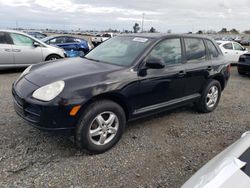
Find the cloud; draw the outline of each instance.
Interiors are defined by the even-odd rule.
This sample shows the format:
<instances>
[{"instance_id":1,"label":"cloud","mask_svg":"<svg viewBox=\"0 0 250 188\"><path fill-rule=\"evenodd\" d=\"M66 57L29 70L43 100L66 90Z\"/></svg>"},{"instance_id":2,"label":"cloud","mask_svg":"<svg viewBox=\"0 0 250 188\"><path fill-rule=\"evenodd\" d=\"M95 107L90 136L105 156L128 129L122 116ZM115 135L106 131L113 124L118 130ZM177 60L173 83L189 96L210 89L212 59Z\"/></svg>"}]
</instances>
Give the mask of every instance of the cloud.
<instances>
[{"instance_id":1,"label":"cloud","mask_svg":"<svg viewBox=\"0 0 250 188\"><path fill-rule=\"evenodd\" d=\"M141 23L142 14L145 13L145 28L155 27L159 31L166 31L170 29L177 32L186 32L191 30L206 29L206 28L220 30L222 27L235 28L242 30L248 29L248 18L250 18L250 5L248 0L202 0L198 1L194 0L177 0L173 1L151 0L139 0L135 1L129 0L125 1L109 0L102 1L98 0L12 0L0 0L0 8L1 6L0 16L1 22L0 27L14 27L18 21L19 26L36 28L41 27L45 27L63 29L105 29L112 28L121 30L126 29L131 30L135 22Z\"/></svg>"}]
</instances>

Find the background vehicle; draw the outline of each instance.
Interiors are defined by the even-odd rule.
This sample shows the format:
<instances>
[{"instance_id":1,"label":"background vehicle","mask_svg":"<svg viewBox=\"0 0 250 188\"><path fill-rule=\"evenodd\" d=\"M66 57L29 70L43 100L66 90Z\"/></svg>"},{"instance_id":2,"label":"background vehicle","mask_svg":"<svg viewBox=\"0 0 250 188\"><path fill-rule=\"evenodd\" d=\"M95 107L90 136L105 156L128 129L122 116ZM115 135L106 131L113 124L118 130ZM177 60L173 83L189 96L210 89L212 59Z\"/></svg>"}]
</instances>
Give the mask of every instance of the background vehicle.
<instances>
[{"instance_id":1,"label":"background vehicle","mask_svg":"<svg viewBox=\"0 0 250 188\"><path fill-rule=\"evenodd\" d=\"M248 46L250 45L250 38L246 37L244 38L240 41L240 43L241 45Z\"/></svg>"},{"instance_id":2,"label":"background vehicle","mask_svg":"<svg viewBox=\"0 0 250 188\"><path fill-rule=\"evenodd\" d=\"M224 55L227 61L229 61L231 63L237 63L239 59L240 55L244 54L248 52L248 49L245 48L238 43L237 42L227 41L216 41Z\"/></svg>"},{"instance_id":3,"label":"background vehicle","mask_svg":"<svg viewBox=\"0 0 250 188\"><path fill-rule=\"evenodd\" d=\"M250 74L250 53L246 53L246 54L240 56L239 61L237 65L238 73L242 75L246 74Z\"/></svg>"},{"instance_id":4,"label":"background vehicle","mask_svg":"<svg viewBox=\"0 0 250 188\"><path fill-rule=\"evenodd\" d=\"M113 33L106 33L104 34L98 34L92 37L91 40L94 45L95 46L96 46L101 43L107 40L108 40L108 39L113 37Z\"/></svg>"},{"instance_id":5,"label":"background vehicle","mask_svg":"<svg viewBox=\"0 0 250 188\"><path fill-rule=\"evenodd\" d=\"M194 103L198 111L205 113L212 112L217 107L222 92L225 88L230 75L230 65L225 61L219 48L214 41L208 38L188 35L165 35L157 34L127 35L120 37L115 37L101 44L91 51L83 58L75 58L44 64L35 65L28 68L18 80L13 84L13 93L16 111L20 116L40 129L51 130L74 130L76 143L79 147L84 148L93 153L100 153L106 151L116 144L121 137L127 121L187 104Z\"/></svg>"},{"instance_id":6,"label":"background vehicle","mask_svg":"<svg viewBox=\"0 0 250 188\"><path fill-rule=\"evenodd\" d=\"M250 188L250 132L245 132L240 139L226 149L211 160L192 176L181 188L240 188Z\"/></svg>"},{"instance_id":7,"label":"background vehicle","mask_svg":"<svg viewBox=\"0 0 250 188\"><path fill-rule=\"evenodd\" d=\"M78 38L71 36L66 35L63 35L59 36L50 36L43 39L41 40L47 44L52 45L54 45L62 48L66 51L67 57L72 57L83 56L91 49L91 45L86 40Z\"/></svg>"},{"instance_id":8,"label":"background vehicle","mask_svg":"<svg viewBox=\"0 0 250 188\"><path fill-rule=\"evenodd\" d=\"M64 58L65 54L64 50L56 47L50 46L46 44L41 41L21 32L8 30L0 30L0 68L21 67L25 67L29 65L41 62L55 59Z\"/></svg>"},{"instance_id":9,"label":"background vehicle","mask_svg":"<svg viewBox=\"0 0 250 188\"><path fill-rule=\"evenodd\" d=\"M47 37L47 35L41 32L35 31L25 31L23 32L28 34L28 35L32 36L37 39L42 39L46 37Z\"/></svg>"}]
</instances>

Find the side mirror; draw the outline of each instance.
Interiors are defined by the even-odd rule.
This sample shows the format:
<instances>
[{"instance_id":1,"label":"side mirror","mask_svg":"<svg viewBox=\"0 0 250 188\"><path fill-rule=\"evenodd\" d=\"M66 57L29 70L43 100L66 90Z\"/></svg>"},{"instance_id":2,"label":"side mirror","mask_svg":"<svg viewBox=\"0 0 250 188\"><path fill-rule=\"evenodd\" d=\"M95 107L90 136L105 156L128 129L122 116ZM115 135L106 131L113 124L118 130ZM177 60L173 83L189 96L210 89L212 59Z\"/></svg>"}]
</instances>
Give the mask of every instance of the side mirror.
<instances>
[{"instance_id":1,"label":"side mirror","mask_svg":"<svg viewBox=\"0 0 250 188\"><path fill-rule=\"evenodd\" d=\"M152 57L149 57L146 61L146 66L147 68L156 69L161 69L165 67L164 61L160 58L154 57L150 56Z\"/></svg>"},{"instance_id":2,"label":"side mirror","mask_svg":"<svg viewBox=\"0 0 250 188\"><path fill-rule=\"evenodd\" d=\"M35 47L39 47L40 45L41 44L35 41L33 43L34 48Z\"/></svg>"}]
</instances>

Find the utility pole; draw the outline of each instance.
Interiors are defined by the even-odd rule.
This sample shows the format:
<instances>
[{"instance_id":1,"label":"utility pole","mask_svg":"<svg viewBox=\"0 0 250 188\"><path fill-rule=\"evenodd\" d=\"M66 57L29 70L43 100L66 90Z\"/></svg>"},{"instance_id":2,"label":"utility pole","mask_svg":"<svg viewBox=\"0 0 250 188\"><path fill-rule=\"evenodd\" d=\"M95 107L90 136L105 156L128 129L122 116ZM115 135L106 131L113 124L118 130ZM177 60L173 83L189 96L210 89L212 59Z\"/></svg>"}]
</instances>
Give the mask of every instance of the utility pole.
<instances>
[{"instance_id":1,"label":"utility pole","mask_svg":"<svg viewBox=\"0 0 250 188\"><path fill-rule=\"evenodd\" d=\"M142 16L142 34L144 30L144 21L145 13L143 13Z\"/></svg>"}]
</instances>

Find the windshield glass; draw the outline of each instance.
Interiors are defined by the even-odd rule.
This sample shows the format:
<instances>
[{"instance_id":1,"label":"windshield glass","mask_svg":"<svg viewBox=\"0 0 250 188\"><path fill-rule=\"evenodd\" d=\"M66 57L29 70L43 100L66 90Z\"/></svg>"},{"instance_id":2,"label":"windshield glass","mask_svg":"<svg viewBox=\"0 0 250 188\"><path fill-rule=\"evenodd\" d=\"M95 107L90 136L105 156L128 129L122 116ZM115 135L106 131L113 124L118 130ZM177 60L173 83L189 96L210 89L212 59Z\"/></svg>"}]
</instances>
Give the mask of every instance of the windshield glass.
<instances>
[{"instance_id":1,"label":"windshield glass","mask_svg":"<svg viewBox=\"0 0 250 188\"><path fill-rule=\"evenodd\" d=\"M134 61L147 46L151 43L152 39L136 37L114 37L116 38L112 38L98 46L86 55L85 58L90 59L97 61L123 66L127 66L131 65Z\"/></svg>"}]
</instances>

